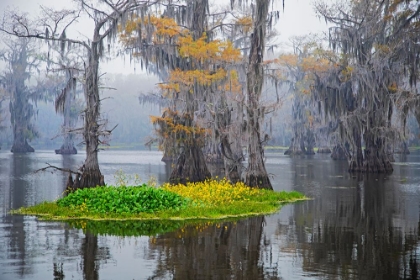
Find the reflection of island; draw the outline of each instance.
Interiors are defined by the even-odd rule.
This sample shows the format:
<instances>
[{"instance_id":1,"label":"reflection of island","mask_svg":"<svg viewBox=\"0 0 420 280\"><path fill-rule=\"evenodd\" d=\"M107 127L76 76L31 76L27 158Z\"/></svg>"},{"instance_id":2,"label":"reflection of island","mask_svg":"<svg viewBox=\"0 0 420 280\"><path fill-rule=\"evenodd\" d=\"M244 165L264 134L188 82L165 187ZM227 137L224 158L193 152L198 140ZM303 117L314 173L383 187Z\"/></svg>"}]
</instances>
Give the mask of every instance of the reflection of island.
<instances>
[{"instance_id":1,"label":"reflection of island","mask_svg":"<svg viewBox=\"0 0 420 280\"><path fill-rule=\"evenodd\" d=\"M150 239L150 255L156 255L158 264L153 278L166 279L166 278L177 279L266 279L263 262L260 256L261 239L263 228L264 217L254 217L236 222L222 222L211 225L189 226L184 227L174 232L159 235ZM276 278L274 274L269 276Z\"/></svg>"},{"instance_id":2,"label":"reflection of island","mask_svg":"<svg viewBox=\"0 0 420 280\"><path fill-rule=\"evenodd\" d=\"M185 221L173 220L107 220L103 221L83 220L70 220L66 222L71 226L88 232L97 235L110 235L122 237L137 236L149 236L174 231L189 223Z\"/></svg>"},{"instance_id":3,"label":"reflection of island","mask_svg":"<svg viewBox=\"0 0 420 280\"><path fill-rule=\"evenodd\" d=\"M70 226L82 229L86 232L85 242L82 246L83 270L86 279L98 279L98 265L95 266L95 262L98 258L97 235L111 235L124 237L149 235L150 258L157 259L157 268L154 273L154 277L161 279L204 279L208 278L227 279L266 279L268 273L265 269L261 251L263 226L264 217L255 217L234 222L194 221L164 221L160 220L140 221L69 221ZM276 272L270 272L270 276L275 278Z\"/></svg>"},{"instance_id":4,"label":"reflection of island","mask_svg":"<svg viewBox=\"0 0 420 280\"><path fill-rule=\"evenodd\" d=\"M410 200L408 195L402 192L398 183L385 175L366 175L359 178L345 179L326 177L316 179L317 175L322 176L322 170L314 170L312 166L304 172L314 174L313 180L296 175L294 185L302 188L297 190L307 193L309 187L318 188L318 193L313 201L294 205L294 225L295 243L287 246L298 248L303 260L303 269L309 272L323 275L328 279L336 279L338 275L345 276L351 279L417 279L419 272L418 262L419 258L417 254L420 221L418 207L418 198ZM289 235L289 228L279 225L278 232ZM322 182L323 186L317 186L313 181Z\"/></svg>"}]
</instances>

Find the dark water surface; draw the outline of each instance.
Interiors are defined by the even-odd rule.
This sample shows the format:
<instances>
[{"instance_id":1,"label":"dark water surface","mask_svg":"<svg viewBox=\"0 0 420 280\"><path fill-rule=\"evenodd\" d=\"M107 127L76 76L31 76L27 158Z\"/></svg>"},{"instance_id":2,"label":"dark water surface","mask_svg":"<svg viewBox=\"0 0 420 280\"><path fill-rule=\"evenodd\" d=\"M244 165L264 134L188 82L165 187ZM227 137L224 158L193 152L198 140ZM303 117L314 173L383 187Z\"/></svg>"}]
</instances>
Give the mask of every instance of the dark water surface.
<instances>
[{"instance_id":1,"label":"dark water surface","mask_svg":"<svg viewBox=\"0 0 420 280\"><path fill-rule=\"evenodd\" d=\"M23 279L418 279L420 255L419 239L420 213L420 154L413 154L396 161L393 175L371 175L358 178L349 175L346 171L346 163L333 161L326 155L318 155L308 158L290 158L279 153L268 153L267 168L273 176L273 185L276 190L298 190L314 199L308 201L286 205L276 214L236 221L215 223L203 222L190 225L180 222L162 224L137 222L98 224L69 223L39 221L33 217L7 215L9 210L61 197L67 176L55 172L31 173L47 164L66 168L80 165L84 159L84 154L69 156L56 155L51 151L37 151L33 154L15 155L2 150L0 157L0 280ZM139 175L145 182L153 175L160 184L166 180L170 168L160 161L160 152L132 151L103 151L99 157L102 171L108 184L113 184L118 180L114 176L121 168L127 176ZM143 234L159 232L165 232L148 236Z\"/></svg>"}]
</instances>

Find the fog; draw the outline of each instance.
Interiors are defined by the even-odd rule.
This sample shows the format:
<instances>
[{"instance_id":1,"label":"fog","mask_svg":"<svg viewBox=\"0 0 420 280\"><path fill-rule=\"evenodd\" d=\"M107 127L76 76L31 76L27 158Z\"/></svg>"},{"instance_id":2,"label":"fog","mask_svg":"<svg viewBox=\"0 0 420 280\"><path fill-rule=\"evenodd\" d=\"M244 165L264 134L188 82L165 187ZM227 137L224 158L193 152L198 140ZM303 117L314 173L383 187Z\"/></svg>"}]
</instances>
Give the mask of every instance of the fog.
<instances>
[{"instance_id":1,"label":"fog","mask_svg":"<svg viewBox=\"0 0 420 280\"><path fill-rule=\"evenodd\" d=\"M102 76L101 82L103 85L101 95L103 101L101 109L103 116L109 120L108 128L116 127L110 139L110 143L116 145L121 144L136 143L137 148L142 146L145 138L151 135L153 130L149 120L149 116L159 114L159 107L150 105L142 106L138 100L139 94L149 92L155 89L155 85L159 82L158 78L141 70L139 64L127 56L115 54L122 49L117 43L105 61L101 61L100 68ZM321 22L315 15L312 6L313 0L285 1L284 13L282 12L276 29L279 35L273 42L279 46L275 51L277 53L289 50L288 39L292 36L301 35L320 31L325 29L325 23ZM39 101L36 105L36 115L33 121L41 136L30 143L36 148L58 148L62 138L58 136L62 122L63 117L55 113L53 101L45 102ZM57 9L69 9L74 8L74 1L62 1L40 0L35 1L15 0L2 0L0 6L1 16L7 16L7 11L20 11L29 14L33 17L37 17L41 6ZM84 39L90 37L89 31L93 21L85 16L69 29L67 36L77 39ZM3 114L6 118L1 124L4 128L0 138L2 149L9 149L12 141L12 135L6 100L2 105ZM280 139L284 145L288 136L278 135L272 139ZM226 1L217 0L211 5L226 6ZM5 70L6 65L1 61L0 72ZM9 40L1 33L0 38L3 46L3 40ZM279 112L277 116L286 115L290 111L286 109L286 113ZM78 97L79 102L83 102L83 97L81 93ZM81 136L75 143L81 143ZM282 6L278 5L277 9L282 10ZM285 134L285 129L281 128L282 133ZM46 68L41 66L40 71ZM82 124L79 119L79 128Z\"/></svg>"},{"instance_id":2,"label":"fog","mask_svg":"<svg viewBox=\"0 0 420 280\"><path fill-rule=\"evenodd\" d=\"M153 127L149 120L149 116L154 115L159 115L161 109L156 105L148 104L142 105L138 98L141 93L148 93L154 90L157 82L157 78L146 74L141 75L135 74L107 74L103 79L104 84L101 96L102 100L101 109L102 114L109 122L107 127L110 129L116 126L111 136L107 141L112 146L117 147L124 146L128 148L145 149L144 143L147 137L153 135ZM40 137L32 141L31 144L36 149L58 149L62 143L62 138L60 135L60 131L63 121L63 117L55 112L53 102L38 102L36 109L37 113L33 121L37 129L40 133ZM9 123L5 123L6 127L2 134L1 141L2 149L9 149L12 142L12 134ZM81 150L82 138L79 134L75 141L76 149ZM80 93L77 98L79 102L83 102L83 95ZM79 118L77 127L82 127L82 122Z\"/></svg>"}]
</instances>

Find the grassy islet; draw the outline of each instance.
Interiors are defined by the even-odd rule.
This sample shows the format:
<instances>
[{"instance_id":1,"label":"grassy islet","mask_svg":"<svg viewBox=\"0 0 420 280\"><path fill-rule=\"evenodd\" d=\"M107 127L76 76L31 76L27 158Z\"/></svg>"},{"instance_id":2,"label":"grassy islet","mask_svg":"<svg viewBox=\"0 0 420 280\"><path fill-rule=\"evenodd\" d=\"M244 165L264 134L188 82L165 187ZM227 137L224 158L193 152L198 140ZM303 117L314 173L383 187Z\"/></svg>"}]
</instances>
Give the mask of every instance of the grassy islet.
<instances>
[{"instance_id":1,"label":"grassy islet","mask_svg":"<svg viewBox=\"0 0 420 280\"><path fill-rule=\"evenodd\" d=\"M307 199L301 193L293 191L289 192L283 191L279 192L249 187L242 183L233 184L225 179L218 180L213 179L202 182L173 185L165 184L158 188L149 186L145 184L138 186L121 186L117 187L109 186L81 189L69 194L65 197L52 202L46 202L30 207L13 210L14 214L34 215L50 220L157 220L175 220L220 219L253 216L272 213L278 211L282 204Z\"/></svg>"}]
</instances>

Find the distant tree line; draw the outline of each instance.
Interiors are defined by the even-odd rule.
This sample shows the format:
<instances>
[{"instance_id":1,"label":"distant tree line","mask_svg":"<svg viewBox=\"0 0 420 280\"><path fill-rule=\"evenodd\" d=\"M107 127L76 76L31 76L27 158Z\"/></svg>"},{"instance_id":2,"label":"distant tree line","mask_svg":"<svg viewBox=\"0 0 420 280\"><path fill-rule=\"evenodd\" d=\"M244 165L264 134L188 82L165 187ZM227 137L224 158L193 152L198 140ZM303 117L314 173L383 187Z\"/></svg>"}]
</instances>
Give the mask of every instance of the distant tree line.
<instances>
[{"instance_id":1,"label":"distant tree line","mask_svg":"<svg viewBox=\"0 0 420 280\"><path fill-rule=\"evenodd\" d=\"M147 140L149 145L157 143L164 153L164 160L172 161L175 167L170 177L171 182L201 181L211 177L207 164L211 162L223 163L226 177L232 181L244 180L249 186L272 189L265 165L264 146L271 142L290 145L286 153L291 155L314 154L316 146L320 152L332 152L333 159L348 159L350 172L392 172L393 153L397 150L406 153L409 135L407 123L420 122L420 107L417 80L419 75L420 51L420 7L416 1L387 0L338 2L332 5L319 1L315 3L315 10L329 25L327 36L292 38L293 52L266 59L266 54L274 52L275 26L285 4L270 0L232 1L218 7L210 6L208 0L151 1L147 0L77 0L75 9L58 11L43 7L41 17L33 19L13 11L8 12L0 29L15 45L1 55L8 67L1 79L1 94L10 98L10 118L13 128L13 152L33 152L28 142L38 136L32 120L35 113L34 104L40 100L55 99L55 110L64 116L63 128L64 142L57 153L74 153L74 139L78 133L86 150L86 161L79 170L70 172L68 185L74 189L105 184L97 161L99 146L109 143L112 131L118 132L117 119L125 124L118 136L137 142L148 126L133 120L129 110L119 110L114 120L106 118L101 104L122 104L129 97L125 93L110 100L103 97L106 88L99 70L101 61L110 56L113 45L117 41L124 46L120 50L142 69L158 78L158 87L150 95L142 88L133 91L142 93L136 103L149 104L162 108L160 113L149 118L155 129L155 137ZM83 40L69 36L76 21L82 17L90 18L93 23L90 36ZM132 91L121 78L111 86ZM42 53L36 53L31 44L43 45L47 50ZM42 63L47 65L47 72L35 75ZM83 92L83 103L76 102L77 92ZM77 128L77 120L84 122ZM278 121L279 116L288 123Z\"/></svg>"}]
</instances>

